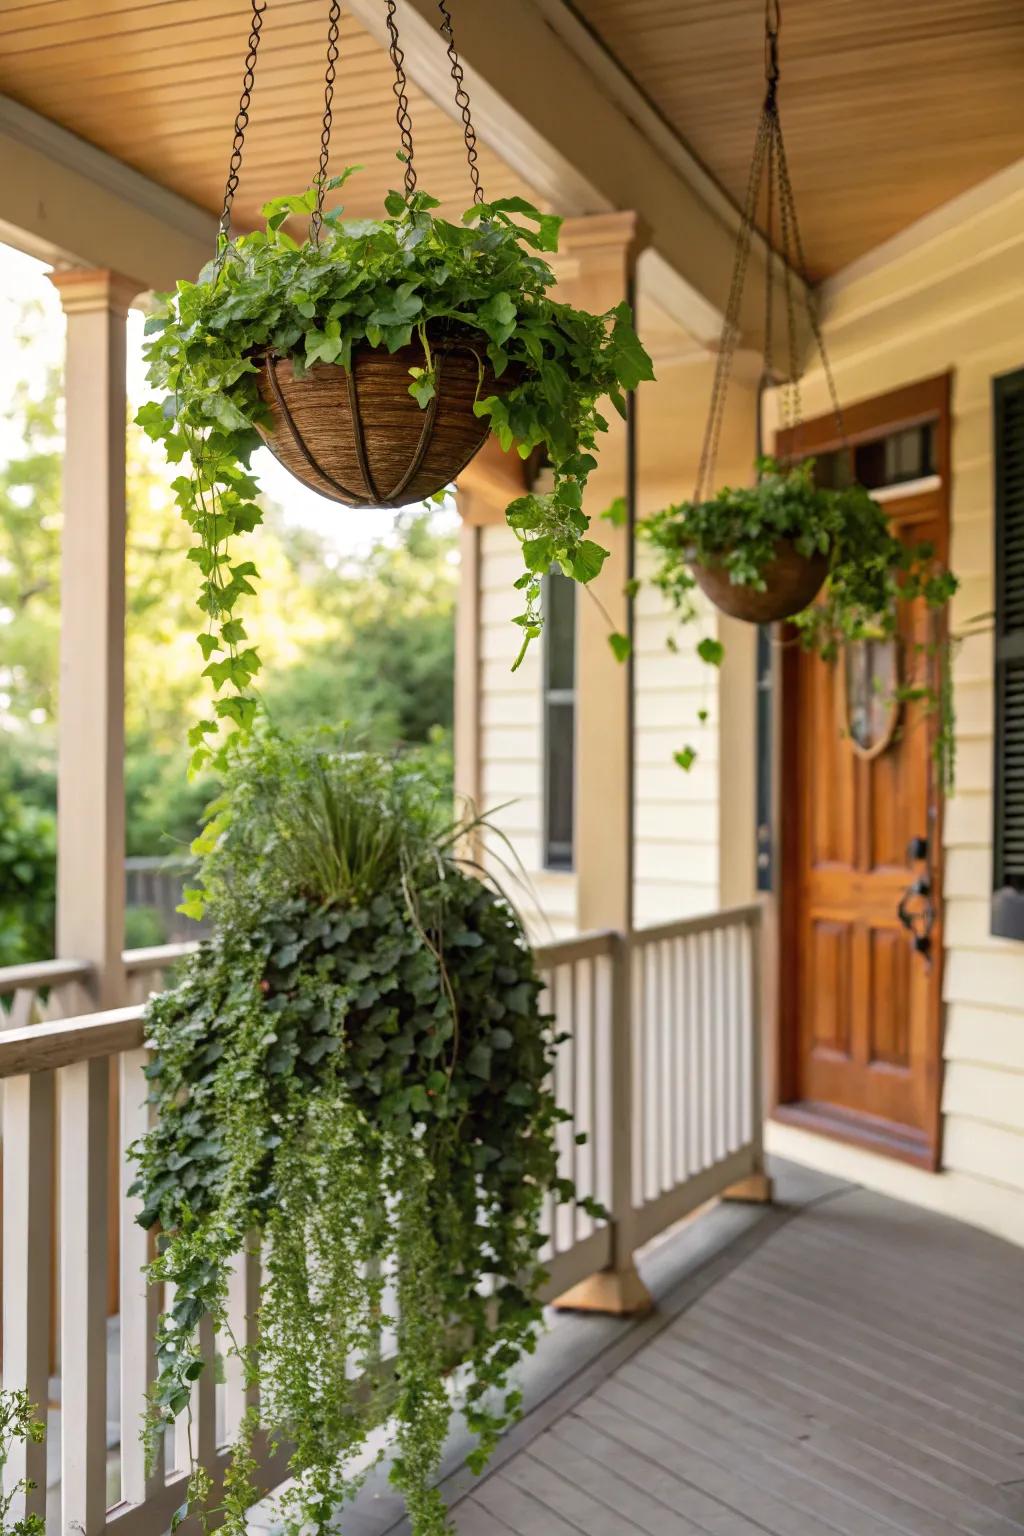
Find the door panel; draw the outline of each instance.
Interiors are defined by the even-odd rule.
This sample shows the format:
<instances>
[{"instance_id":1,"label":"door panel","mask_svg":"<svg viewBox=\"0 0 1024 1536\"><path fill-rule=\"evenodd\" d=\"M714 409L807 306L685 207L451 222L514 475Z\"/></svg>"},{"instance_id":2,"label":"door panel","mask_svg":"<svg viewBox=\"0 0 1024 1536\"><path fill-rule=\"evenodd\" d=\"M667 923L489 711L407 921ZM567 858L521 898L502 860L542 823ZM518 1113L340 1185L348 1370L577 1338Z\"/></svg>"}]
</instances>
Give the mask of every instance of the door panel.
<instances>
[{"instance_id":1,"label":"door panel","mask_svg":"<svg viewBox=\"0 0 1024 1536\"><path fill-rule=\"evenodd\" d=\"M855 663L862 668L848 689L849 673L795 648L784 653L783 867L781 980L782 990L779 1115L931 1166L936 1161L940 1062L941 932L933 932L933 965L916 952L897 915L901 896L921 868L907 863L911 838L931 838L933 883L938 890L941 809L934 798L931 765L933 724L919 705L904 705L893 724L884 710L872 712L871 695L856 679L883 674L893 658L882 650ZM887 503L895 531L909 541L930 540L944 559L946 542L945 483ZM922 603L906 615L897 655L910 677L931 676L932 657L915 649L936 639L933 619Z\"/></svg>"}]
</instances>

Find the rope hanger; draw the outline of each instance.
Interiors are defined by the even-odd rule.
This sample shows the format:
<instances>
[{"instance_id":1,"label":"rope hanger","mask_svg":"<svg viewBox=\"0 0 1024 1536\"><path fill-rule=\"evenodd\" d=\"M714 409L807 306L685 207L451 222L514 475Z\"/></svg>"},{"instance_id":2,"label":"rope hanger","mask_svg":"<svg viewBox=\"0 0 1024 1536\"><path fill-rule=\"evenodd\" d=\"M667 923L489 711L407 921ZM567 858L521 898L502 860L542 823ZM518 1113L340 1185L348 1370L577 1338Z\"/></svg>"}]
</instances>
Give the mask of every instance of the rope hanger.
<instances>
[{"instance_id":1,"label":"rope hanger","mask_svg":"<svg viewBox=\"0 0 1024 1536\"><path fill-rule=\"evenodd\" d=\"M694 497L696 503L711 495L734 353L741 335L740 314L751 245L764 186L766 251L763 385L773 379L775 262L781 259L786 309L786 367L782 395L783 422L796 430L802 422L799 345L794 271L802 278L807 319L821 360L840 440L847 441L843 416L810 284L779 112L781 0L765 0L764 55L765 93L758 122L734 259ZM776 250L776 214L779 228L779 246Z\"/></svg>"},{"instance_id":2,"label":"rope hanger","mask_svg":"<svg viewBox=\"0 0 1024 1536\"><path fill-rule=\"evenodd\" d=\"M270 0L251 0L250 32L221 215L218 230L218 249L222 255L230 241L232 207L239 183L242 158L249 117L264 16ZM317 188L316 206L310 217L310 238L318 247L321 237L333 115L333 99L339 55L340 0L330 0L328 11L328 38L319 165L312 184ZM413 197L417 188L412 122L409 108L408 83L399 35L396 0L387 0L388 52L396 75L392 88L396 101L396 119L401 145L400 157L404 164L404 188L407 201ZM440 36L446 43L455 90L455 101L463 126L463 135L474 203L480 205L485 201L478 164L479 152L462 65L456 47L452 15L448 0L438 0Z\"/></svg>"}]
</instances>

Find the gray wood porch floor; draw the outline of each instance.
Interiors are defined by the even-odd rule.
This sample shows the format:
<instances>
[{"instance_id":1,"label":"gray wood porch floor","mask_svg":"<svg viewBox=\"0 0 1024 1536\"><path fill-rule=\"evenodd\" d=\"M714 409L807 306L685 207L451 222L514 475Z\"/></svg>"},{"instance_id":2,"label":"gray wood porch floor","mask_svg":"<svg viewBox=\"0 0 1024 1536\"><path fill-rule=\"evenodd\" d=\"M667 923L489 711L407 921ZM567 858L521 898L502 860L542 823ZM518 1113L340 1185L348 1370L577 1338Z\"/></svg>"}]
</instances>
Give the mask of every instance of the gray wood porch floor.
<instances>
[{"instance_id":1,"label":"gray wood porch floor","mask_svg":"<svg viewBox=\"0 0 1024 1536\"><path fill-rule=\"evenodd\" d=\"M962 1536L1013 1536L1024 1531L1024 1252L983 1233L849 1186L808 1191L807 1176L791 1174L802 1189L794 1208L753 1214L745 1231L661 1300L657 1315L621 1333L526 1418L481 1481L456 1472L446 1486L459 1536L762 1536ZM403 1520L376 1527L401 1533Z\"/></svg>"}]
</instances>

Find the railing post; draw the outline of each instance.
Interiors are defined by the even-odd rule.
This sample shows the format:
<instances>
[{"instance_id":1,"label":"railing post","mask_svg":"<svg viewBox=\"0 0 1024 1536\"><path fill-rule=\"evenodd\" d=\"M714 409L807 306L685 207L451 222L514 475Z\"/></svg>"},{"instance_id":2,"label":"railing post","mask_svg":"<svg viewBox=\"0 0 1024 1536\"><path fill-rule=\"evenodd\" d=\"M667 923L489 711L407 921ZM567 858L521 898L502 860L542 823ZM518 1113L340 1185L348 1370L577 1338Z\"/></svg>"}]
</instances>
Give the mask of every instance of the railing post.
<instances>
[{"instance_id":1,"label":"railing post","mask_svg":"<svg viewBox=\"0 0 1024 1536\"><path fill-rule=\"evenodd\" d=\"M752 1169L750 1174L722 1192L722 1199L750 1203L771 1203L773 1196L773 1181L765 1170L763 1144L764 1106L763 1073L763 1023L764 1019L762 961L763 931L762 910L759 906L751 914L746 926L750 949L749 1017L748 1022L750 1058L749 1089L749 1111L751 1118Z\"/></svg>"},{"instance_id":2,"label":"railing post","mask_svg":"<svg viewBox=\"0 0 1024 1536\"><path fill-rule=\"evenodd\" d=\"M595 1311L620 1315L638 1315L650 1310L653 1301L637 1270L634 1257L635 1243L634 1137L636 1095L634 1089L634 1033L637 1026L632 1007L632 972L633 944L629 935L617 934L612 955L612 1001L610 1055L608 1063L611 1152L611 1180L610 1201L612 1261L609 1267L585 1279L554 1302L558 1309Z\"/></svg>"}]
</instances>

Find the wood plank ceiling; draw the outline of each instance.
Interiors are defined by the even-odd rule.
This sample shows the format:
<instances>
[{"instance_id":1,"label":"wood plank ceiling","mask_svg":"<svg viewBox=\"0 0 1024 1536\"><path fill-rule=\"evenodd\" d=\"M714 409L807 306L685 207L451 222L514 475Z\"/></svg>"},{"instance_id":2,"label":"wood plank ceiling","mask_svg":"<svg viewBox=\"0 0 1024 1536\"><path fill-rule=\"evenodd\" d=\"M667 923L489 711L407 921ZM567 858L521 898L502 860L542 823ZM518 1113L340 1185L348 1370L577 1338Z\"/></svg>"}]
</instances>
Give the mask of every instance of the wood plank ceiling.
<instances>
[{"instance_id":1,"label":"wood plank ceiling","mask_svg":"<svg viewBox=\"0 0 1024 1536\"><path fill-rule=\"evenodd\" d=\"M1024 0L782 0L780 103L790 165L812 278L835 271L937 206L1024 155ZM566 0L624 67L660 113L738 203L744 195L758 109L763 93L763 0Z\"/></svg>"},{"instance_id":2,"label":"wood plank ceiling","mask_svg":"<svg viewBox=\"0 0 1024 1536\"><path fill-rule=\"evenodd\" d=\"M947 199L1024 155L1024 0L783 0L781 107L812 276L834 271ZM249 9L244 0L0 0L0 90L209 210L219 210L246 42ZM762 88L762 0L563 0L590 26L673 128L736 201L742 198ZM271 0L265 23L237 211L239 224L256 222L263 199L307 185L317 162L326 34L326 0ZM343 19L334 122L333 164L360 163L367 168L348 188L347 208L356 217L378 211L383 192L400 180L390 64L386 52L347 15ZM459 125L410 85L420 183L456 212L469 202ZM528 191L493 150L481 146L484 185L490 196Z\"/></svg>"},{"instance_id":3,"label":"wood plank ceiling","mask_svg":"<svg viewBox=\"0 0 1024 1536\"><path fill-rule=\"evenodd\" d=\"M220 211L249 28L248 0L0 0L0 90L206 209ZM265 17L236 210L237 226L258 223L260 204L271 196L303 190L315 172L319 153L327 30L327 0L271 0ZM342 23L333 116L331 168L359 163L366 170L346 186L345 207L353 218L380 213L384 192L401 183L391 61L386 52L346 14ZM472 200L460 127L410 83L409 94L420 186L442 200L448 213L460 213ZM493 197L529 192L496 154L482 146L480 161L485 192Z\"/></svg>"}]
</instances>

